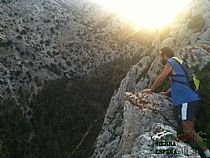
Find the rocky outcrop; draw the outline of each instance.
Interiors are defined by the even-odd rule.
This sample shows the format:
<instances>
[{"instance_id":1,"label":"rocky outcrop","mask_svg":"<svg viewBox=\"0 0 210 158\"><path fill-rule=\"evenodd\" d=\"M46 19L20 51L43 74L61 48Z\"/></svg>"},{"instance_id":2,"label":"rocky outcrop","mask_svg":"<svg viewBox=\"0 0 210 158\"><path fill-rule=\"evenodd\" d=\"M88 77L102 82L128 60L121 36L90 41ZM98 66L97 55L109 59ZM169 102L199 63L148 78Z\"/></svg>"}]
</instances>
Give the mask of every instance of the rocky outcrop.
<instances>
[{"instance_id":1,"label":"rocky outcrop","mask_svg":"<svg viewBox=\"0 0 210 158\"><path fill-rule=\"evenodd\" d=\"M152 157L186 157L186 158L191 156L195 157L200 157L190 146L184 143L175 141L177 137L176 128L176 122L173 116L173 112L172 111L173 107L170 98L153 93L154 94L146 94L142 93L139 97L141 100L141 106L144 108L141 110L136 106L127 101L124 102L122 111L122 115L118 114L114 116L105 119L103 127L103 133L98 137L95 151L92 157L97 158L113 157L126 158L138 158L145 157L143 158ZM166 142L170 144L166 145L157 145L157 142L153 140L153 137L163 131L170 132L170 138L166 137L160 139L160 142ZM106 124L109 119L113 119L111 126L107 127ZM113 125L118 122L121 123L120 127L115 127L118 125ZM162 154L159 153L162 152Z\"/></svg>"},{"instance_id":2,"label":"rocky outcrop","mask_svg":"<svg viewBox=\"0 0 210 158\"><path fill-rule=\"evenodd\" d=\"M185 8L183 12L182 11L178 17L177 17L175 22L170 26L168 36L163 41L161 45L164 46L169 46L173 47L177 51L181 49L179 48L185 47L188 45L197 46L205 44L205 43L209 45L210 43L210 38L209 40L210 34L209 35L210 27L210 16L209 18L210 12L209 10L210 6L210 2L207 0L202 0L198 1L191 1L189 5Z\"/></svg>"},{"instance_id":3,"label":"rocky outcrop","mask_svg":"<svg viewBox=\"0 0 210 158\"><path fill-rule=\"evenodd\" d=\"M152 93L154 94L140 94L144 96L142 96L141 101L144 108L143 110L139 110L139 108L132 105L126 101L124 107L124 119L123 124L124 128L121 141L122 146L121 151L123 158L137 158L142 157L146 158L152 157L156 158L157 157L186 157L186 158L190 156L199 157L194 150L193 151L189 145L183 143L177 142L175 140L177 136L176 129L176 122L173 118L173 113L172 111L173 107L169 99L160 95ZM163 136L163 138L155 137L157 135L161 135L159 134L164 131L169 132L170 138L165 138L168 136ZM169 143L162 146L157 144L158 140L161 142L166 142Z\"/></svg>"},{"instance_id":4,"label":"rocky outcrop","mask_svg":"<svg viewBox=\"0 0 210 158\"><path fill-rule=\"evenodd\" d=\"M144 100L143 102L147 104L148 108L143 112L126 101L125 100L125 92L139 92L151 84L155 78L158 74L161 68L159 60L152 61L150 57L144 57L140 62L133 66L126 76L122 81L117 91L113 96L110 102L105 119L103 124L102 129L97 139L94 151L92 157L98 157L102 158L109 157L121 157L124 155L133 155L137 156L142 150L145 150L146 146L137 145L138 151L136 151L135 145L140 139L147 141L151 143L149 139L145 140L144 136L148 134L155 134L152 131L154 127L158 122L164 125L168 125L174 130L171 124L175 124L172 115L169 111L171 103L168 99L161 96L157 94L145 96ZM196 65L201 68L208 62L210 61L210 53L204 49L200 47L189 47L191 46L185 48L190 50L188 61L192 66ZM153 112L152 108L158 109L156 114L155 109ZM154 150L151 147L147 150ZM165 117L160 113L164 113ZM179 149L182 145L178 146ZM144 152L144 157L146 154ZM170 120L169 122L166 120Z\"/></svg>"}]
</instances>

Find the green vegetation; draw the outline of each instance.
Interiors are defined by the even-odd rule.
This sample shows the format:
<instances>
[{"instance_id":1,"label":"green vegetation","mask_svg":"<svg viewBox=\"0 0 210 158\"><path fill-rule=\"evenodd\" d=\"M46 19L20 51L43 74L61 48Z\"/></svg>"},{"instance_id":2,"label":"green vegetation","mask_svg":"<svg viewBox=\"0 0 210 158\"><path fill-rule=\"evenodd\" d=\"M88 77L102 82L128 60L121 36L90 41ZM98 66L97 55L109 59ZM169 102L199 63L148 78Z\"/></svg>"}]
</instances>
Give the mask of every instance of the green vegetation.
<instances>
[{"instance_id":1,"label":"green vegetation","mask_svg":"<svg viewBox=\"0 0 210 158\"><path fill-rule=\"evenodd\" d=\"M11 3L12 2L14 1L12 0L1 0L0 3L7 4ZM16 1L17 1L18 0L16 0Z\"/></svg>"},{"instance_id":2,"label":"green vegetation","mask_svg":"<svg viewBox=\"0 0 210 158\"><path fill-rule=\"evenodd\" d=\"M13 41L12 40L8 40L6 41L0 41L0 47L5 47L6 48L10 47L13 43Z\"/></svg>"},{"instance_id":3,"label":"green vegetation","mask_svg":"<svg viewBox=\"0 0 210 158\"><path fill-rule=\"evenodd\" d=\"M29 136L32 131L31 125L27 121L23 115L20 109L14 102L8 100L6 101L0 101L0 152L0 158L13 158L17 157L18 158L25 157L30 158L31 153L31 149L29 143Z\"/></svg>"},{"instance_id":4,"label":"green vegetation","mask_svg":"<svg viewBox=\"0 0 210 158\"><path fill-rule=\"evenodd\" d=\"M64 78L48 82L42 91L36 96L34 98L31 105L33 108L33 119L29 121L23 116L19 106L10 101L1 102L0 111L1 116L0 123L0 158L50 158L65 158L69 157L74 158L85 158L89 156L93 148L94 142L102 125L105 114L114 90L118 88L121 81L132 65L138 61L140 57L137 56L130 59L116 61L102 66L95 72L90 75L80 79L76 78L71 80Z\"/></svg>"}]
</instances>

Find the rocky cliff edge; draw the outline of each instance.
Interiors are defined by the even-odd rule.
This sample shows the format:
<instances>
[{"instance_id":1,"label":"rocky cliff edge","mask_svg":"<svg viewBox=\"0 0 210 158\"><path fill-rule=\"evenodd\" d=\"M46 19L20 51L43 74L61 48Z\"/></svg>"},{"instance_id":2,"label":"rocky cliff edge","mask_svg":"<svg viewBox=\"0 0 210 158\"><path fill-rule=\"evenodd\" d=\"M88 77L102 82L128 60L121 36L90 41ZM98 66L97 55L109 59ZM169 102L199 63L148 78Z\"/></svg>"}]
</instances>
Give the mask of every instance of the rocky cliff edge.
<instances>
[{"instance_id":1,"label":"rocky cliff edge","mask_svg":"<svg viewBox=\"0 0 210 158\"><path fill-rule=\"evenodd\" d=\"M95 144L94 151L92 155L93 158L106 158L110 157L114 158L149 157L190 157L184 152L180 152L174 155L160 154L155 154L156 151L154 143L151 138L155 134L157 127L161 126L162 130L171 132L174 137L176 136L176 122L172 112L172 104L169 98L160 95L155 93L141 96L141 106L144 106L143 111L129 102L125 100L125 96L126 92L139 92L150 85L160 71L160 63L157 57L153 62L151 58L146 56L140 60L137 64L133 66L121 83L120 86L111 99L104 121L101 132L100 132ZM188 62L192 65L201 68L208 62L210 61L210 52L200 47L195 47L189 46L185 49L189 49L192 51L189 55ZM176 143L175 148L179 151L186 148L187 154L196 153L186 144L180 143ZM198 155L194 154L193 157L199 157ZM159 69L156 71L154 70Z\"/></svg>"}]
</instances>

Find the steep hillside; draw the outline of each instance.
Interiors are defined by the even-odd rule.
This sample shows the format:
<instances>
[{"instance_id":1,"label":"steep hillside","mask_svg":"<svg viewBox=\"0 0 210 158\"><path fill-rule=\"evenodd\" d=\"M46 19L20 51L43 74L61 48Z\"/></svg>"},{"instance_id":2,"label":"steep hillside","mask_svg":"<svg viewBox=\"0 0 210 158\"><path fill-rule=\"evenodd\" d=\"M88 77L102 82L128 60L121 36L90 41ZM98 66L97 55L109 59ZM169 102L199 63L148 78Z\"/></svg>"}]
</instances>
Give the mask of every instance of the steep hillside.
<instances>
[{"instance_id":1,"label":"steep hillside","mask_svg":"<svg viewBox=\"0 0 210 158\"><path fill-rule=\"evenodd\" d=\"M38 90L43 86L44 82L62 77L72 78L76 76L82 76L93 70L100 65L122 58L132 57L134 55L139 54L139 58L145 54L141 53L147 49L143 46L130 40L126 44L120 39L121 35L120 32L128 25L119 16L106 12L101 8L95 4L85 0L77 1L72 1L40 0L36 1L28 0L9 0L7 1L1 1L0 6L1 17L0 30L0 46L1 80L0 93L2 97L12 97L17 101L22 103L26 101L20 98L19 92L24 90L28 102L32 97L32 93L37 94Z\"/></svg>"}]
</instances>

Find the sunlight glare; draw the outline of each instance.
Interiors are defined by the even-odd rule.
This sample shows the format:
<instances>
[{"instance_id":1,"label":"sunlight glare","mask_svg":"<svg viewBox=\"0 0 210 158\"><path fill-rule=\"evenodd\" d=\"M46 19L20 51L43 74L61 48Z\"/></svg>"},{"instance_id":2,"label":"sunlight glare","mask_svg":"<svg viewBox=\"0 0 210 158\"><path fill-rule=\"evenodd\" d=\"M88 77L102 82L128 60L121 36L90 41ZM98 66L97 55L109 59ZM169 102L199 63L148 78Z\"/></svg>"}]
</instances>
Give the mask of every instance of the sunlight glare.
<instances>
[{"instance_id":1,"label":"sunlight glare","mask_svg":"<svg viewBox=\"0 0 210 158\"><path fill-rule=\"evenodd\" d=\"M159 28L171 23L176 16L180 11L186 7L190 0L94 0L94 2L95 2L110 10L110 11L117 12L121 14L133 22L136 26L151 29Z\"/></svg>"}]
</instances>

